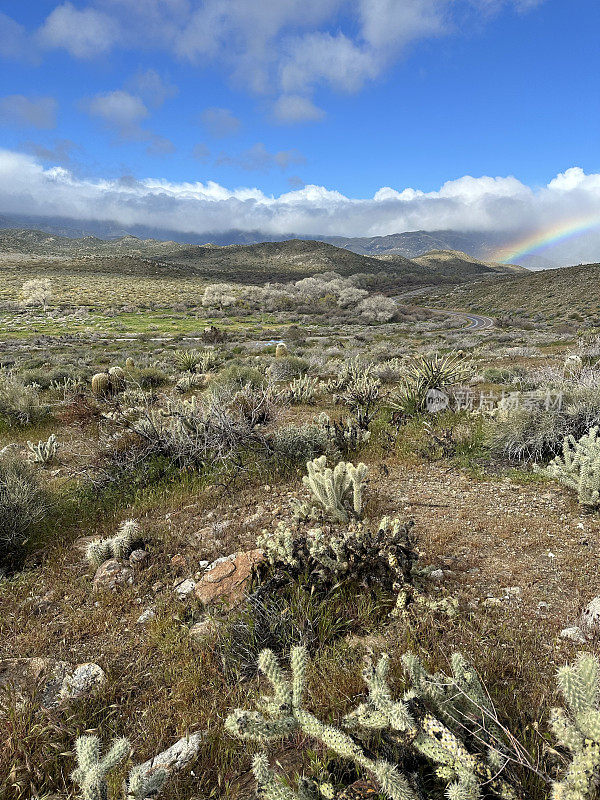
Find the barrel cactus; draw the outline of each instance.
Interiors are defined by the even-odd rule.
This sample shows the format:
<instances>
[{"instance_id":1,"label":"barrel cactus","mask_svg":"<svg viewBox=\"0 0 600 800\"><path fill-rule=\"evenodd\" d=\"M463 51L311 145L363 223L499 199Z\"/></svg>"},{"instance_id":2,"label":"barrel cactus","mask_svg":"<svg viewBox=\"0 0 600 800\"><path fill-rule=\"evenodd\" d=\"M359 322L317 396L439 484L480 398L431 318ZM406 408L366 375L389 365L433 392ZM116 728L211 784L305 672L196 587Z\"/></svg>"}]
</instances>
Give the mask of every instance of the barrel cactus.
<instances>
[{"instance_id":1,"label":"barrel cactus","mask_svg":"<svg viewBox=\"0 0 600 800\"><path fill-rule=\"evenodd\" d=\"M288 354L288 349L286 345L282 342L281 342L277 344L275 354L276 358L282 358L287 356Z\"/></svg>"},{"instance_id":2,"label":"barrel cactus","mask_svg":"<svg viewBox=\"0 0 600 800\"><path fill-rule=\"evenodd\" d=\"M124 390L126 385L125 378L125 373L123 369L118 366L113 366L108 371L112 389L115 392L120 392Z\"/></svg>"},{"instance_id":3,"label":"barrel cactus","mask_svg":"<svg viewBox=\"0 0 600 800\"><path fill-rule=\"evenodd\" d=\"M97 398L106 397L110 395L112 387L111 378L108 372L102 372L93 375L91 384L93 393Z\"/></svg>"}]
</instances>

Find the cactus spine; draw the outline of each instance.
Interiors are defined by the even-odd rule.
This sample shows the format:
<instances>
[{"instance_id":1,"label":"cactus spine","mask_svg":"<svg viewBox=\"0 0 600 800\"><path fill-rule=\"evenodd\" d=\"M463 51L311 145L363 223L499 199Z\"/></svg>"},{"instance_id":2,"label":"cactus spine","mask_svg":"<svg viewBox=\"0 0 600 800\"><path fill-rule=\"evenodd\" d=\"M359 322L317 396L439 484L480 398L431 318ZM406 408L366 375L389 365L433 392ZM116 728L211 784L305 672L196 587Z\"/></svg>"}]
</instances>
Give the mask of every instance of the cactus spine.
<instances>
[{"instance_id":1,"label":"cactus spine","mask_svg":"<svg viewBox=\"0 0 600 800\"><path fill-rule=\"evenodd\" d=\"M580 505L589 510L597 509L600 505L600 440L598 436L599 427L592 428L577 441L571 434L565 438L563 444L563 455L555 457L546 468L537 470L577 491Z\"/></svg>"},{"instance_id":2,"label":"cactus spine","mask_svg":"<svg viewBox=\"0 0 600 800\"><path fill-rule=\"evenodd\" d=\"M567 705L567 710L556 708L551 711L550 724L560 744L571 752L572 760L564 779L553 784L552 800L585 800L596 796L600 767L600 716L599 693L599 664L597 659L589 654L579 654L575 664L562 667L558 672L558 683Z\"/></svg>"},{"instance_id":3,"label":"cactus spine","mask_svg":"<svg viewBox=\"0 0 600 800\"><path fill-rule=\"evenodd\" d=\"M76 740L75 747L78 766L71 775L72 779L79 787L81 800L108 800L108 785L106 776L128 757L131 748L130 743L126 738L116 739L105 756L101 757L101 744L98 736L83 736ZM167 770L161 768L150 771L142 766L132 767L125 785L126 800L144 800L156 797L162 788L168 776Z\"/></svg>"},{"instance_id":4,"label":"cactus spine","mask_svg":"<svg viewBox=\"0 0 600 800\"><path fill-rule=\"evenodd\" d=\"M100 740L95 736L82 736L77 739L75 746L78 766L72 774L72 779L81 789L81 800L108 800L108 790L106 775L128 756L130 749L130 742L126 739L118 739L113 742L112 746L106 755L102 758Z\"/></svg>"},{"instance_id":5,"label":"cactus spine","mask_svg":"<svg viewBox=\"0 0 600 800\"><path fill-rule=\"evenodd\" d=\"M140 526L135 520L128 520L122 523L116 535L109 538L95 540L88 545L86 552L86 558L92 566L98 567L103 563L111 558L122 559L126 558L131 552L136 541L140 540Z\"/></svg>"},{"instance_id":6,"label":"cactus spine","mask_svg":"<svg viewBox=\"0 0 600 800\"><path fill-rule=\"evenodd\" d=\"M358 517L362 516L363 504L362 494L368 469L365 464L359 463L356 467L350 462L339 462L334 469L328 468L326 456L322 456L307 463L308 475L303 477L303 482L310 490L314 501L321 509L335 520L343 523L349 521L348 505L350 505L353 516Z\"/></svg>"}]
</instances>

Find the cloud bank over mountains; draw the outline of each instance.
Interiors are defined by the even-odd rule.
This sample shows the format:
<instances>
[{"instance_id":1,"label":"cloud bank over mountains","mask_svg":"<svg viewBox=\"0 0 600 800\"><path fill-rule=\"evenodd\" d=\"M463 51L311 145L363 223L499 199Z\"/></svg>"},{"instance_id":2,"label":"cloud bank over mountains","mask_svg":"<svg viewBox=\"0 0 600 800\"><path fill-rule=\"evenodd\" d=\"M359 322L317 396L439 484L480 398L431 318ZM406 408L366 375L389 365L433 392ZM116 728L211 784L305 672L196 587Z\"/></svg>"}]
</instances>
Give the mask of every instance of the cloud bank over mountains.
<instances>
[{"instance_id":1,"label":"cloud bank over mountains","mask_svg":"<svg viewBox=\"0 0 600 800\"><path fill-rule=\"evenodd\" d=\"M533 189L513 177L462 177L446 182L439 190L427 192L412 188L398 190L385 186L369 198L350 198L337 191L316 185L308 185L274 197L255 187L228 189L214 182L170 182L159 178L85 179L63 167L45 168L35 155L0 149L0 213L45 216L61 216L90 221L116 221L122 226L143 225L197 234L232 230L261 231L267 234L374 236L421 229L519 233L548 229L566 222L579 220L600 221L600 174L586 174L578 167L573 167L558 175L545 186Z\"/></svg>"}]
</instances>

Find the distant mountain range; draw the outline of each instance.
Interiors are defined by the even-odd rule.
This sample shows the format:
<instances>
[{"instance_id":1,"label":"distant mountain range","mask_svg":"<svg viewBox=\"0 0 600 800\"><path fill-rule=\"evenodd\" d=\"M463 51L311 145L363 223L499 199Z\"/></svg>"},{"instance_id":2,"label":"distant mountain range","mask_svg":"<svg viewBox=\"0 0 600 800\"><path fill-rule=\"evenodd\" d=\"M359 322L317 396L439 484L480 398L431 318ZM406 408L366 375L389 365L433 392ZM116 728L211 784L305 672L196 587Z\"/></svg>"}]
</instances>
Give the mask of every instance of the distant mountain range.
<instances>
[{"instance_id":1,"label":"distant mountain range","mask_svg":"<svg viewBox=\"0 0 600 800\"><path fill-rule=\"evenodd\" d=\"M117 222L89 221L58 217L0 215L0 228L35 229L49 234L79 239L92 236L105 240L113 240L128 236L133 236L143 240L149 239L192 245L213 244L218 246L258 244L265 242L279 242L294 239L321 241L366 256L391 255L413 258L434 250L446 250L462 252L484 262L493 261L495 253L500 249L509 246L514 240L514 233L503 232L464 232L452 230L411 231L377 237L348 237L312 235L298 235L293 232L283 235L274 235L260 231L244 231L233 229L223 232L198 234L144 226L121 226ZM567 246L559 245L539 256L530 255L518 260L521 265L533 270L556 267L600 259L600 241L587 240L578 244L571 242Z\"/></svg>"},{"instance_id":2,"label":"distant mountain range","mask_svg":"<svg viewBox=\"0 0 600 800\"><path fill-rule=\"evenodd\" d=\"M220 246L256 244L271 241L284 241L292 239L317 240L363 255L397 255L412 259L433 250L448 250L464 252L485 262L491 261L496 248L506 244L508 235L497 234L465 233L451 230L431 231L415 231L375 237L338 237L314 235L297 235L293 232L279 236L259 231L242 231L234 229L226 232L199 234L142 226L122 226L115 222L89 221L58 217L0 215L0 228L34 229L53 235L80 239L91 235L108 241L130 235L142 239L149 239L194 245L211 243ZM558 265L550 261L523 265L535 268Z\"/></svg>"},{"instance_id":3,"label":"distant mountain range","mask_svg":"<svg viewBox=\"0 0 600 800\"><path fill-rule=\"evenodd\" d=\"M66 274L83 273L183 277L200 277L210 280L251 283L286 282L326 272L335 272L344 276L360 273L368 276L369 285L387 291L403 291L418 287L445 284L449 285L485 278L504 277L523 268L485 263L463 253L450 250L434 250L413 259L392 252L370 256L322 241L299 239L238 245L193 244L138 238L131 235L108 239L91 235L75 238L33 229L0 228L0 266Z\"/></svg>"}]
</instances>

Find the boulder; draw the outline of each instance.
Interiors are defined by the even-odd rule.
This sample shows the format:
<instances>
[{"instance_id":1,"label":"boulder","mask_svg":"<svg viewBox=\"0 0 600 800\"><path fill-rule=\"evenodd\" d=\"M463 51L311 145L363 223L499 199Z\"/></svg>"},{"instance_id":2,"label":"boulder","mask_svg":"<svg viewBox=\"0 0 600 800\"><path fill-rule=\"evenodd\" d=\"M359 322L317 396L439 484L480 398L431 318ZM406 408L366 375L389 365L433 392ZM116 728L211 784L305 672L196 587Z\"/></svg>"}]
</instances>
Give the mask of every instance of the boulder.
<instances>
[{"instance_id":1,"label":"boulder","mask_svg":"<svg viewBox=\"0 0 600 800\"><path fill-rule=\"evenodd\" d=\"M233 606L237 605L243 600L254 572L263 559L263 552L260 548L255 550L239 553L235 553L217 560L207 567L195 588L195 594L198 600L204 604L208 605L218 600L222 600Z\"/></svg>"},{"instance_id":2,"label":"boulder","mask_svg":"<svg viewBox=\"0 0 600 800\"><path fill-rule=\"evenodd\" d=\"M102 564L96 571L93 581L93 590L106 590L113 591L126 585L133 583L133 573L130 567L116 559L109 559Z\"/></svg>"},{"instance_id":3,"label":"boulder","mask_svg":"<svg viewBox=\"0 0 600 800\"><path fill-rule=\"evenodd\" d=\"M63 661L46 658L14 658L0 661L0 688L11 687L20 697L38 695L41 707L52 708L64 702L91 695L106 679L104 671L96 663L83 663L75 666Z\"/></svg>"},{"instance_id":4,"label":"boulder","mask_svg":"<svg viewBox=\"0 0 600 800\"><path fill-rule=\"evenodd\" d=\"M164 769L170 772L179 770L192 761L196 756L200 747L202 738L200 733L195 733L182 738L169 748L140 765L139 769L146 774L151 773L158 769Z\"/></svg>"},{"instance_id":5,"label":"boulder","mask_svg":"<svg viewBox=\"0 0 600 800\"><path fill-rule=\"evenodd\" d=\"M185 580L181 581L175 585L174 590L178 598L182 600L186 599L194 590L196 586L196 582L190 578Z\"/></svg>"},{"instance_id":6,"label":"boulder","mask_svg":"<svg viewBox=\"0 0 600 800\"><path fill-rule=\"evenodd\" d=\"M60 700L72 700L88 696L106 680L106 675L99 665L92 662L77 665L72 673L66 675L62 683L60 694Z\"/></svg>"}]
</instances>

